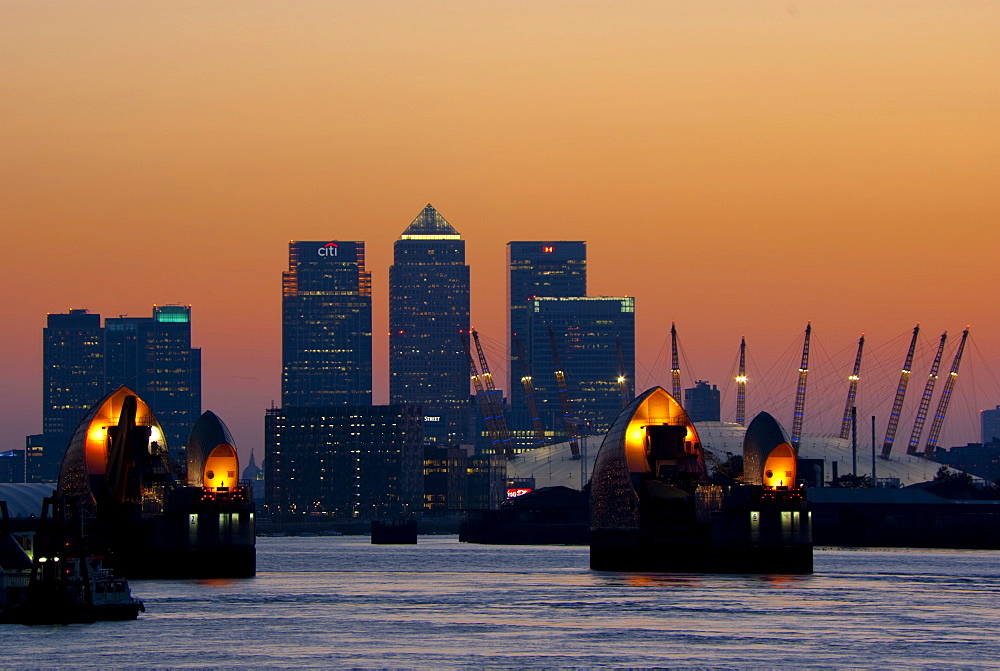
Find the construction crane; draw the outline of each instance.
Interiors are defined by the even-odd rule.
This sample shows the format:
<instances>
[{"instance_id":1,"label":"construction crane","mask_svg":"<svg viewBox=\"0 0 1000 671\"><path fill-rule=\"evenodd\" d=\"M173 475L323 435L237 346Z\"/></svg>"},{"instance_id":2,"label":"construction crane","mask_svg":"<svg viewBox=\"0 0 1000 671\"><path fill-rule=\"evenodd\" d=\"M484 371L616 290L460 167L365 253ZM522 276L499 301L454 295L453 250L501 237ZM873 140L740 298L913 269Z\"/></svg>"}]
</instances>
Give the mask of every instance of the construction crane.
<instances>
[{"instance_id":1,"label":"construction crane","mask_svg":"<svg viewBox=\"0 0 1000 671\"><path fill-rule=\"evenodd\" d=\"M531 422L534 438L534 447L540 447L546 442L543 422L538 409L532 377L528 369L526 356L519 338L515 335L512 339L517 356L521 375L521 380L524 390L525 398L531 417Z\"/></svg>"},{"instance_id":2,"label":"construction crane","mask_svg":"<svg viewBox=\"0 0 1000 671\"><path fill-rule=\"evenodd\" d=\"M482 414L490 440L495 452L499 445L499 433L497 429L496 419L490 410L489 405L478 369L472 356L469 344L469 338L468 333L462 340L464 348L470 367L470 374L476 393L476 398Z\"/></svg>"},{"instance_id":3,"label":"construction crane","mask_svg":"<svg viewBox=\"0 0 1000 671\"><path fill-rule=\"evenodd\" d=\"M736 421L740 426L745 426L746 418L746 408L745 404L746 398L746 390L747 380L745 358L745 349L746 351L745 337L741 337L741 341L739 359L739 370L736 379Z\"/></svg>"},{"instance_id":4,"label":"construction crane","mask_svg":"<svg viewBox=\"0 0 1000 671\"><path fill-rule=\"evenodd\" d=\"M967 326L963 333L958 347L947 379L940 398L925 448L924 456L931 459L934 455L938 440L957 379L964 348L969 334L969 327Z\"/></svg>"},{"instance_id":5,"label":"construction crane","mask_svg":"<svg viewBox=\"0 0 1000 671\"><path fill-rule=\"evenodd\" d=\"M682 403L681 394L681 382L677 338L677 334L674 322L672 322L671 329L671 367L672 389L672 394L674 398L678 403Z\"/></svg>"},{"instance_id":6,"label":"construction crane","mask_svg":"<svg viewBox=\"0 0 1000 671\"><path fill-rule=\"evenodd\" d=\"M806 394L808 371L809 352L811 333L811 322L807 322L807 326L805 330L804 341L801 361L799 369L799 375L793 417L793 426L791 438L793 448L798 452L802 432Z\"/></svg>"},{"instance_id":7,"label":"construction crane","mask_svg":"<svg viewBox=\"0 0 1000 671\"><path fill-rule=\"evenodd\" d=\"M920 441L927 414L938 375L939 368L947 336L947 330L941 336L938 348L927 379L907 448L907 454L915 456Z\"/></svg>"},{"instance_id":8,"label":"construction crane","mask_svg":"<svg viewBox=\"0 0 1000 671\"><path fill-rule=\"evenodd\" d=\"M918 447L937 378L941 359L947 336L947 331L942 333L936 355L929 374L914 423L907 449L907 455L915 455Z\"/></svg>"},{"instance_id":9,"label":"construction crane","mask_svg":"<svg viewBox=\"0 0 1000 671\"><path fill-rule=\"evenodd\" d=\"M849 383L849 389L842 422L840 434L840 438L847 439L850 435L853 422L852 415L852 411L855 407L856 398L860 377L860 371L864 341L865 341L863 333L859 339L857 352L852 374L848 377Z\"/></svg>"},{"instance_id":10,"label":"construction crane","mask_svg":"<svg viewBox=\"0 0 1000 671\"><path fill-rule=\"evenodd\" d=\"M511 439L500 399L500 394L493 383L491 374L477 331L472 328L472 335L475 343L487 399L490 410L495 420L496 428L499 441L499 453L508 458L514 455L511 446Z\"/></svg>"},{"instance_id":11,"label":"construction crane","mask_svg":"<svg viewBox=\"0 0 1000 671\"><path fill-rule=\"evenodd\" d=\"M555 334L550 325L548 331L558 391L563 417L564 427L569 440L572 458L579 459L580 453L576 423L572 417L565 374L561 366Z\"/></svg>"},{"instance_id":12,"label":"construction crane","mask_svg":"<svg viewBox=\"0 0 1000 671\"><path fill-rule=\"evenodd\" d=\"M911 340L901 373L893 406L890 415L880 457L887 460L890 455L899 421L908 383L911 373L914 354L920 327L919 323L914 327Z\"/></svg>"},{"instance_id":13,"label":"construction crane","mask_svg":"<svg viewBox=\"0 0 1000 671\"><path fill-rule=\"evenodd\" d=\"M617 381L621 405L623 410L631 401L631 396L625 371L623 348L621 342L620 335L616 335L616 346L617 352L618 374Z\"/></svg>"}]
</instances>

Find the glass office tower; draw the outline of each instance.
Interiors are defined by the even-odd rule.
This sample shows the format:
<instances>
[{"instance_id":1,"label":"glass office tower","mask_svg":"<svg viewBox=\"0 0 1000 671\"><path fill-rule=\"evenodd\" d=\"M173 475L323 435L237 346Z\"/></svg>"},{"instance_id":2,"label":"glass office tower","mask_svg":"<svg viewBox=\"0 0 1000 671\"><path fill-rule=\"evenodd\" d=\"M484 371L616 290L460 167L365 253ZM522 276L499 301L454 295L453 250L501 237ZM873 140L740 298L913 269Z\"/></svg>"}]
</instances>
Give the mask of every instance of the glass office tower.
<instances>
[{"instance_id":1,"label":"glass office tower","mask_svg":"<svg viewBox=\"0 0 1000 671\"><path fill-rule=\"evenodd\" d=\"M508 394L510 413L508 421L517 451L536 446L531 427L532 417L529 411L522 380L524 374L533 376L541 372L533 369L528 354L528 317L531 300L537 297L586 297L586 243L582 241L510 241L507 246L507 298ZM549 408L540 407L543 423L548 433L557 428L559 415L552 415ZM524 351L526 360L522 361L518 351Z\"/></svg>"},{"instance_id":2,"label":"glass office tower","mask_svg":"<svg viewBox=\"0 0 1000 671\"><path fill-rule=\"evenodd\" d=\"M153 317L121 317L105 319L106 359L105 394L124 385L136 392L147 402L161 424L172 456L177 460L186 444L190 430L201 415L201 349L191 347L191 307L180 305L153 306Z\"/></svg>"},{"instance_id":3,"label":"glass office tower","mask_svg":"<svg viewBox=\"0 0 1000 671\"><path fill-rule=\"evenodd\" d=\"M63 448L80 421L94 403L101 399L105 393L104 331L99 314L91 314L85 309L72 309L67 314L47 314L47 325L43 330L43 434L64 436Z\"/></svg>"},{"instance_id":4,"label":"glass office tower","mask_svg":"<svg viewBox=\"0 0 1000 671\"><path fill-rule=\"evenodd\" d=\"M442 445L465 443L470 405L469 368L462 341L469 332L470 297L470 271L465 262L465 243L456 229L428 204L394 244L394 262L389 271L389 343L390 403L423 406L425 440Z\"/></svg>"},{"instance_id":5,"label":"glass office tower","mask_svg":"<svg viewBox=\"0 0 1000 671\"><path fill-rule=\"evenodd\" d=\"M621 400L617 381L619 373L618 345L621 344L624 373L628 380L634 380L635 338L634 297L575 297L571 298L534 298L529 305L527 354L532 368L536 400L542 413L549 416L563 414L555 372L557 368L553 353L554 343L565 378L571 416L580 420L581 426L589 426L589 433L605 431L621 411ZM557 432L563 431L563 426L554 426Z\"/></svg>"},{"instance_id":6,"label":"glass office tower","mask_svg":"<svg viewBox=\"0 0 1000 671\"><path fill-rule=\"evenodd\" d=\"M284 408L349 405L357 406L372 405L372 320L371 277L365 266L365 245L358 241L292 241L289 245L289 270L283 273L282 316L282 401Z\"/></svg>"},{"instance_id":7,"label":"glass office tower","mask_svg":"<svg viewBox=\"0 0 1000 671\"><path fill-rule=\"evenodd\" d=\"M525 410L525 397L520 380L522 375L518 354L518 341L522 349L527 348L527 330L530 302L535 297L586 297L586 243L582 241L512 241L507 244L508 265L507 286L508 321L509 383L508 389L512 409L516 412ZM534 373L529 367L528 374Z\"/></svg>"}]
</instances>

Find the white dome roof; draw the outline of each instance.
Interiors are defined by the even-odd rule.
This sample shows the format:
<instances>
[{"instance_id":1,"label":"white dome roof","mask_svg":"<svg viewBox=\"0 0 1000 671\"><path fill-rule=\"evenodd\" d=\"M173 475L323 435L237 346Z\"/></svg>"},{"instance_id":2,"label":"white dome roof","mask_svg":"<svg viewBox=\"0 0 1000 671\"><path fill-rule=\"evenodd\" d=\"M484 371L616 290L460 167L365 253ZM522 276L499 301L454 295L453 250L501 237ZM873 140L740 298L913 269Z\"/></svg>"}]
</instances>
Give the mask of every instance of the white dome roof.
<instances>
[{"instance_id":1,"label":"white dome roof","mask_svg":"<svg viewBox=\"0 0 1000 671\"><path fill-rule=\"evenodd\" d=\"M580 440L582 457L576 460L572 459L569 444L564 442L535 449L518 455L507 463L508 478L534 478L536 488L561 485L579 490L589 478L604 435L600 434ZM901 486L932 480L942 464L924 458L905 454L905 444L901 451L892 453L889 460L876 459L876 477L881 478L898 478ZM832 462L837 462L839 475L851 473L851 441L837 437L814 435L806 435L800 440L799 458L826 460L825 479L832 479ZM745 427L728 422L696 422L695 425L704 448L724 462L728 453L742 455ZM870 475L872 469L871 444L859 441L857 458L859 475Z\"/></svg>"}]
</instances>

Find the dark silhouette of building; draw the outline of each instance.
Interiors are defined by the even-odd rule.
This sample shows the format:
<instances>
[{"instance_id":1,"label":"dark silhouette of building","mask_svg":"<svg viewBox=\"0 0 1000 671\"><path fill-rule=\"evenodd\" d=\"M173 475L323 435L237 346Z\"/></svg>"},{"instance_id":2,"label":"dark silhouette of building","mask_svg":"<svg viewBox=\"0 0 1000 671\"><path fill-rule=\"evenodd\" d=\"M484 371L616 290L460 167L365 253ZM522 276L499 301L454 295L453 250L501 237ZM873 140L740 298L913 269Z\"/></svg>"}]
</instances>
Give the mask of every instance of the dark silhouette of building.
<instances>
[{"instance_id":1,"label":"dark silhouette of building","mask_svg":"<svg viewBox=\"0 0 1000 671\"><path fill-rule=\"evenodd\" d=\"M994 409L981 411L981 440L984 445L995 441L1000 442L1000 404Z\"/></svg>"},{"instance_id":2,"label":"dark silhouette of building","mask_svg":"<svg viewBox=\"0 0 1000 671\"><path fill-rule=\"evenodd\" d=\"M102 327L100 314L90 314L86 309L74 309L65 314L49 314L43 334L43 433L27 437L28 476L31 481L54 481L67 446L79 422L104 395L123 385L140 392L163 423L165 440L178 462L191 427L201 413L201 350L191 347L191 306L154 306L152 317L108 317Z\"/></svg>"},{"instance_id":3,"label":"dark silhouette of building","mask_svg":"<svg viewBox=\"0 0 1000 671\"><path fill-rule=\"evenodd\" d=\"M710 385L705 381L697 380L694 387L684 389L684 408L692 422L711 421L721 421L721 395L716 385Z\"/></svg>"},{"instance_id":4,"label":"dark silhouette of building","mask_svg":"<svg viewBox=\"0 0 1000 671\"><path fill-rule=\"evenodd\" d=\"M365 266L365 247L363 242L310 242L294 241L289 243L289 270L283 273L282 302L282 401L284 407L314 407L371 405L372 392L372 323L371 278Z\"/></svg>"},{"instance_id":5,"label":"dark silhouette of building","mask_svg":"<svg viewBox=\"0 0 1000 671\"><path fill-rule=\"evenodd\" d=\"M248 464L244 469L241 478L242 483L245 483L251 490L252 498L257 505L263 506L265 490L264 483L264 471L256 464L254 451L251 450L250 458Z\"/></svg>"},{"instance_id":6,"label":"dark silhouette of building","mask_svg":"<svg viewBox=\"0 0 1000 671\"><path fill-rule=\"evenodd\" d=\"M425 510L441 511L446 510L461 510L467 508L468 478L470 455L468 449L461 447L441 447L434 445L425 445L423 467L423 506Z\"/></svg>"},{"instance_id":7,"label":"dark silhouette of building","mask_svg":"<svg viewBox=\"0 0 1000 671\"><path fill-rule=\"evenodd\" d=\"M9 450L0 453L0 482L7 483L21 483L25 482L25 462L26 450Z\"/></svg>"},{"instance_id":8,"label":"dark silhouette of building","mask_svg":"<svg viewBox=\"0 0 1000 671\"><path fill-rule=\"evenodd\" d=\"M996 439L991 442L983 444L979 443L970 443L964 446L956 446L949 449L938 448L932 458L936 461L984 479L989 482L997 482L1000 478L1000 439Z\"/></svg>"},{"instance_id":9,"label":"dark silhouette of building","mask_svg":"<svg viewBox=\"0 0 1000 671\"><path fill-rule=\"evenodd\" d=\"M286 407L267 410L265 417L265 441L266 505L272 520L286 521L305 516L324 516L334 519L375 519L396 516L421 509L423 458L422 414L417 406L390 405L381 406Z\"/></svg>"},{"instance_id":10,"label":"dark silhouette of building","mask_svg":"<svg viewBox=\"0 0 1000 671\"><path fill-rule=\"evenodd\" d=\"M571 414L581 424L588 424L590 432L605 431L621 410L621 398L618 386L619 367L618 344L621 344L625 374L628 379L634 379L634 344L635 338L634 297L577 297L573 298L535 298L530 303L527 350L537 403L542 414L552 413L561 408L560 392L555 373L556 365L552 347L554 341L561 368L565 375L567 393Z\"/></svg>"},{"instance_id":11,"label":"dark silhouette of building","mask_svg":"<svg viewBox=\"0 0 1000 671\"><path fill-rule=\"evenodd\" d=\"M389 271L389 403L423 406L425 440L446 446L465 442L470 409L469 366L463 348L463 338L468 338L470 306L470 269L465 263L465 243L456 230L429 203L394 244L394 262Z\"/></svg>"}]
</instances>

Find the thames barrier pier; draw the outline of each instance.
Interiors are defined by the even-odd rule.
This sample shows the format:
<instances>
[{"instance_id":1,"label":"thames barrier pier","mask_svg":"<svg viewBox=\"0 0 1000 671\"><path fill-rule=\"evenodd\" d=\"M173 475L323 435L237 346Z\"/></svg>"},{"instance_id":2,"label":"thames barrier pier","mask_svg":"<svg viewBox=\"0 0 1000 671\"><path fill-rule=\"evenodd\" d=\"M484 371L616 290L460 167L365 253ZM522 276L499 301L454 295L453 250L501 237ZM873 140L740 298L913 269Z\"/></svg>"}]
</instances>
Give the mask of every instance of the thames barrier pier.
<instances>
[{"instance_id":1,"label":"thames barrier pier","mask_svg":"<svg viewBox=\"0 0 1000 671\"><path fill-rule=\"evenodd\" d=\"M248 490L238 484L239 464L231 433L219 417L206 411L193 426L187 448L186 476L178 474L168 454L161 427L147 404L124 385L94 405L78 426L65 453L59 477L58 495L80 510L84 520L84 532L90 544L105 554L106 564L128 578L192 578L247 577L255 576L255 532L254 505Z\"/></svg>"},{"instance_id":2,"label":"thames barrier pier","mask_svg":"<svg viewBox=\"0 0 1000 671\"><path fill-rule=\"evenodd\" d=\"M744 484L728 486L708 484L704 453L694 425L678 402L661 387L653 387L632 401L614 421L598 453L591 482L591 568L597 570L659 572L763 573L811 573L813 569L810 516L804 490L796 485L796 454L782 428L771 416L761 412L748 427L744 450Z\"/></svg>"}]
</instances>

